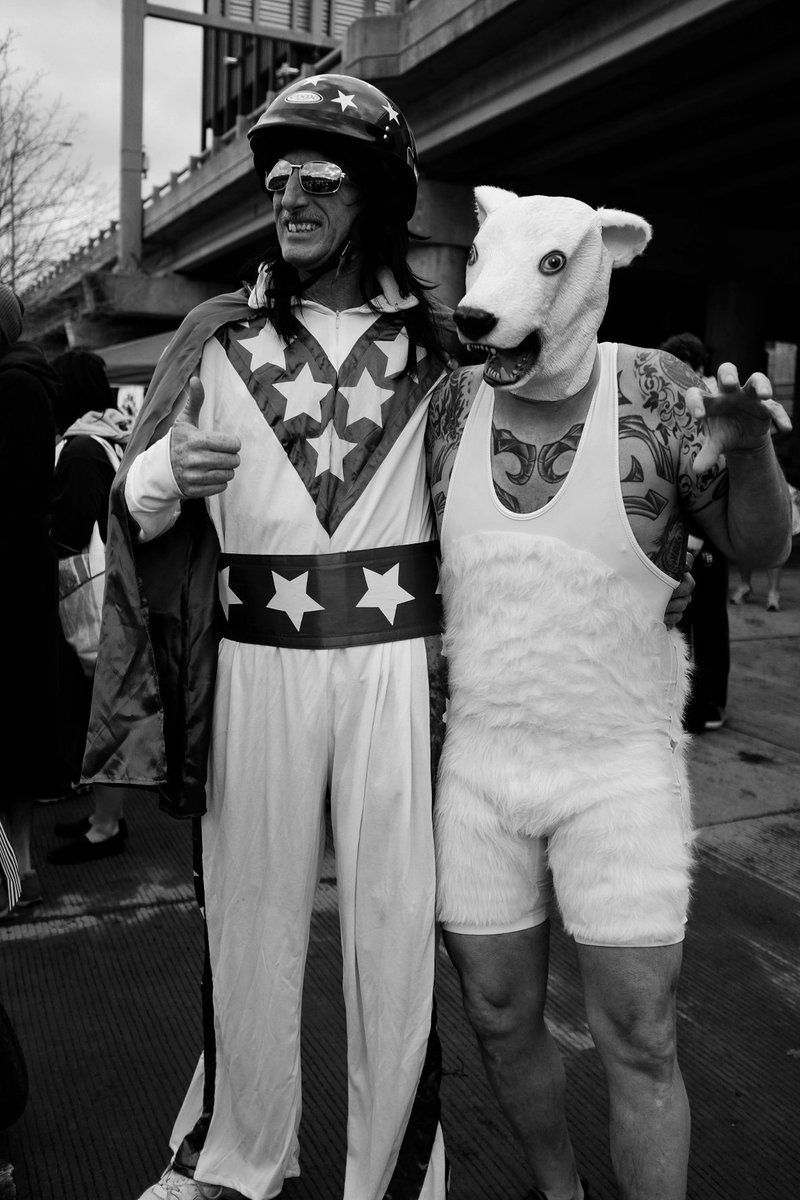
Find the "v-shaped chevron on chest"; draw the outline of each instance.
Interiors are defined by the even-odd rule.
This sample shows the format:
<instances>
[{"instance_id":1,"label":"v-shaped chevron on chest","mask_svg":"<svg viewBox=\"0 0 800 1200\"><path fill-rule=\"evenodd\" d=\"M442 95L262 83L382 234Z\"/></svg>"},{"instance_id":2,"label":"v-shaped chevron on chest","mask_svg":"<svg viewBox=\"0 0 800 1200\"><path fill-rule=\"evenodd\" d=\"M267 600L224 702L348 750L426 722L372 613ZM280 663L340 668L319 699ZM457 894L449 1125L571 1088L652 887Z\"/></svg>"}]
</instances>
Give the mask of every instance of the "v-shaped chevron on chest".
<instances>
[{"instance_id":1,"label":"v-shaped chevron on chest","mask_svg":"<svg viewBox=\"0 0 800 1200\"><path fill-rule=\"evenodd\" d=\"M363 491L379 464L383 461L427 389L424 356L413 375L405 374L409 343L401 322L396 316L377 315L353 345L337 369L316 337L297 320L294 337L284 343L267 322L226 329L220 339L231 363L248 390L314 502L318 520L330 534Z\"/></svg>"}]
</instances>

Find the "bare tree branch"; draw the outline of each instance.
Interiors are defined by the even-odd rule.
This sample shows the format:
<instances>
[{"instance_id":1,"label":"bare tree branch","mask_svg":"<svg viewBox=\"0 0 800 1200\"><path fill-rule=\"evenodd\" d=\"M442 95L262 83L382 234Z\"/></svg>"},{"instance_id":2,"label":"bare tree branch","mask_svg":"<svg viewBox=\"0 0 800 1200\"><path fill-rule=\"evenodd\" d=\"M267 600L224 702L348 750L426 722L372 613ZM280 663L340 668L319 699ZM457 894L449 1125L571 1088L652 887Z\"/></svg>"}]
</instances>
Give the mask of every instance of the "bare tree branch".
<instances>
[{"instance_id":1,"label":"bare tree branch","mask_svg":"<svg viewBox=\"0 0 800 1200\"><path fill-rule=\"evenodd\" d=\"M0 35L0 278L21 293L76 249L102 221L102 212L109 207L109 197L92 179L91 162L76 166L71 160L70 149L82 131L82 121L65 107L60 99L48 104L42 100L40 90L42 73L21 80L12 59L15 34Z\"/></svg>"}]
</instances>

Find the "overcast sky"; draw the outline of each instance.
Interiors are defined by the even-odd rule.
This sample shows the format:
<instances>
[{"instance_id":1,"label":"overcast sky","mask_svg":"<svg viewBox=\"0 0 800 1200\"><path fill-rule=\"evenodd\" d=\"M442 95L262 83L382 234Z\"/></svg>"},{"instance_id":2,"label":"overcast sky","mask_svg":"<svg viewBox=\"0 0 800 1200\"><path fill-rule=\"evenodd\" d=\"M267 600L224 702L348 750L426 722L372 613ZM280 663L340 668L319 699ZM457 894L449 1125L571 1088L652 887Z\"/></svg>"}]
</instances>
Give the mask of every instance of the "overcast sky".
<instances>
[{"instance_id":1,"label":"overcast sky","mask_svg":"<svg viewBox=\"0 0 800 1200\"><path fill-rule=\"evenodd\" d=\"M70 115L81 118L82 133L69 152L78 167L90 160L93 176L107 188L115 207L119 164L121 53L121 0L0 0L0 34L15 33L10 63L18 69L20 81L42 73L39 92L45 105L60 98ZM197 28L150 17L145 21L145 77L144 140L149 166L144 192L167 181L170 171L181 170L201 147L201 78L202 32ZM169 0L170 6L202 12L201 0ZM114 206L109 219L117 214Z\"/></svg>"}]
</instances>

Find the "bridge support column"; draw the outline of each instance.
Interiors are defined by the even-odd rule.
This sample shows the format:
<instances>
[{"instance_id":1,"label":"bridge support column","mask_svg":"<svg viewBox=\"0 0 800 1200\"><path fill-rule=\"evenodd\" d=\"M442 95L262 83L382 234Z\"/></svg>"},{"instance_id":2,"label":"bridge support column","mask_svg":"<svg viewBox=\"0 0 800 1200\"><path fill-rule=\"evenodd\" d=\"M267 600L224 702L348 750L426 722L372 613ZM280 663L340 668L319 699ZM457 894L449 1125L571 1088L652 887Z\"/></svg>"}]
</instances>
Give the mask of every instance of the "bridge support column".
<instances>
[{"instance_id":1,"label":"bridge support column","mask_svg":"<svg viewBox=\"0 0 800 1200\"><path fill-rule=\"evenodd\" d=\"M417 206L410 226L411 232L426 238L423 242L412 241L409 257L410 266L421 278L436 285L435 296L445 304L453 308L464 294L464 274L467 252L473 240L477 227L472 189L467 186L423 179L420 184Z\"/></svg>"},{"instance_id":2,"label":"bridge support column","mask_svg":"<svg viewBox=\"0 0 800 1200\"><path fill-rule=\"evenodd\" d=\"M146 12L146 0L123 0L122 13L121 134L119 199L120 207L118 267L126 271L139 268L142 252L142 211L141 190L143 151L144 24Z\"/></svg>"}]
</instances>

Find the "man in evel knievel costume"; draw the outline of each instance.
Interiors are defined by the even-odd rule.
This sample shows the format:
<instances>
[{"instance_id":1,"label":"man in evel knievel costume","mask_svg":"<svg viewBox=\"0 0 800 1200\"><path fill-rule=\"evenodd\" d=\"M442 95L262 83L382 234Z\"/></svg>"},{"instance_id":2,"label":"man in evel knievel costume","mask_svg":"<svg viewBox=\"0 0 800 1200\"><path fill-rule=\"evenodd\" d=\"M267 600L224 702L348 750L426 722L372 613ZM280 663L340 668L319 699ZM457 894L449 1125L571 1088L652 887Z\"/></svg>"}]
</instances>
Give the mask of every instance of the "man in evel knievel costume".
<instances>
[{"instance_id":1,"label":"man in evel knievel costume","mask_svg":"<svg viewBox=\"0 0 800 1200\"><path fill-rule=\"evenodd\" d=\"M157 788L172 815L199 818L198 873L204 896L208 954L204 979L205 1049L172 1131L173 1162L142 1200L270 1199L298 1169L301 994L313 898L319 877L329 796L336 860L347 1021L348 1101L345 1200L443 1200L447 1175L438 1103L439 1054L433 1000L435 949L431 734L435 711L426 647L440 629L436 544L423 449L428 393L446 366L434 307L405 261L418 178L415 144L402 114L380 90L351 77L324 75L295 82L272 102L249 135L259 182L271 193L280 253L260 269L256 287L208 301L189 315L160 362L111 495L103 635L84 776Z\"/></svg>"}]
</instances>

